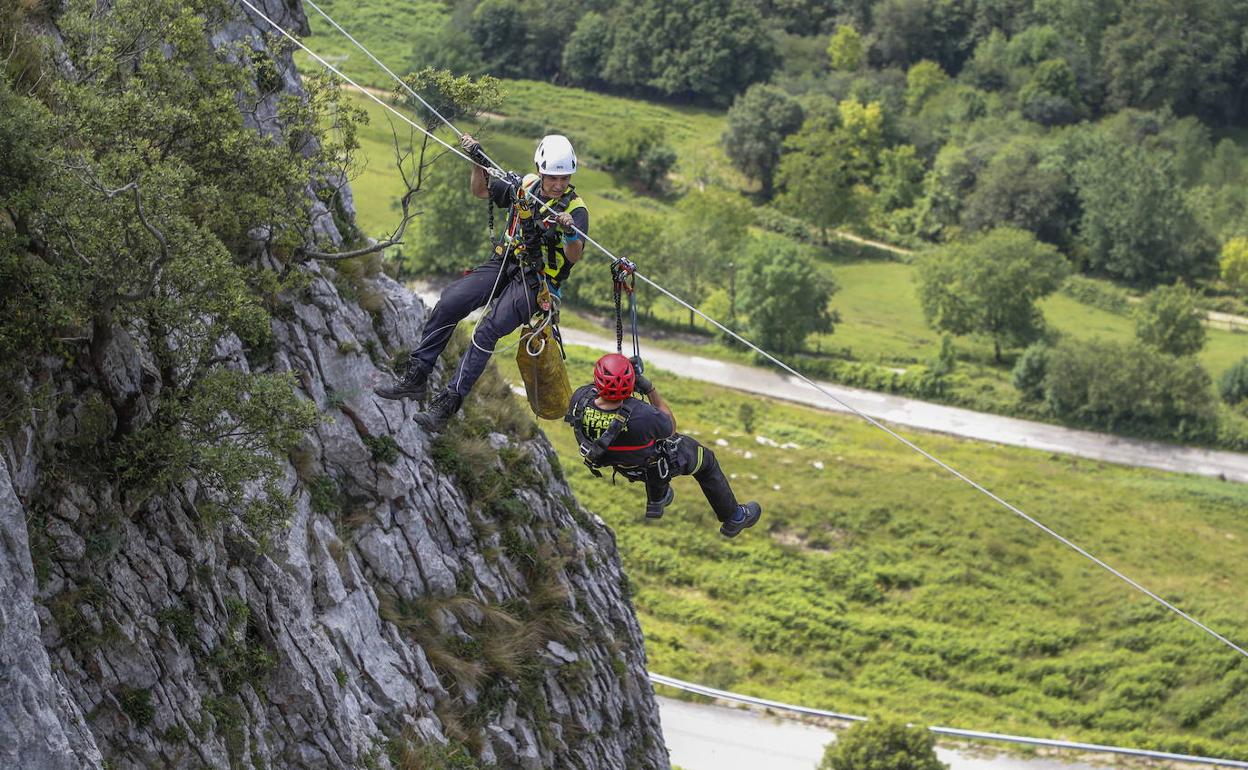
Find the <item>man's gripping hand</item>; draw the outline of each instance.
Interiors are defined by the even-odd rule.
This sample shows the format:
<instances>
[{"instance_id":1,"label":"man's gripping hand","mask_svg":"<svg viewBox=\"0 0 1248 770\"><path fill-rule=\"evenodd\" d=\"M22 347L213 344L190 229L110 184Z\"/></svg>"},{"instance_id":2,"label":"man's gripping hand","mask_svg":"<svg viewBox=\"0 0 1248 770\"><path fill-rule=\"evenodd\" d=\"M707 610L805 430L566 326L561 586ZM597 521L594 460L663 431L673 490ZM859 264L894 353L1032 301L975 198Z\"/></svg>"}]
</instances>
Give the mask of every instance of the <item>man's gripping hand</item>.
<instances>
[{"instance_id":1,"label":"man's gripping hand","mask_svg":"<svg viewBox=\"0 0 1248 770\"><path fill-rule=\"evenodd\" d=\"M643 395L649 395L654 389L653 383L643 374L644 364L639 356L634 356L629 359L633 366L635 379L635 384L634 389Z\"/></svg>"},{"instance_id":2,"label":"man's gripping hand","mask_svg":"<svg viewBox=\"0 0 1248 770\"><path fill-rule=\"evenodd\" d=\"M484 167L489 167L490 164L481 147L480 142L470 135L465 133L460 136L460 143L461 147L473 161Z\"/></svg>"}]
</instances>

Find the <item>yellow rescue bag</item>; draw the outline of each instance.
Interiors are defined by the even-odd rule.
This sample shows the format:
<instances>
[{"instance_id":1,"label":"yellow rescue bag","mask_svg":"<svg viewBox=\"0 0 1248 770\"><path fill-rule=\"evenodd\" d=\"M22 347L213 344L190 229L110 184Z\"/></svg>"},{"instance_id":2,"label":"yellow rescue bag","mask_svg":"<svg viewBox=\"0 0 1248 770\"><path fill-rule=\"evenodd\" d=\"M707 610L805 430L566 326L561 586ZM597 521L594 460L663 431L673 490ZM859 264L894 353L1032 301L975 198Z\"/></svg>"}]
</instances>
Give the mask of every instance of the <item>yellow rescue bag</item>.
<instances>
[{"instance_id":1,"label":"yellow rescue bag","mask_svg":"<svg viewBox=\"0 0 1248 770\"><path fill-rule=\"evenodd\" d=\"M571 388L559 346L554 338L550 325L544 325L536 333L532 327L527 325L521 329L521 343L517 346L516 361L525 385L529 405L537 416L549 420L562 419L568 410L571 394Z\"/></svg>"}]
</instances>

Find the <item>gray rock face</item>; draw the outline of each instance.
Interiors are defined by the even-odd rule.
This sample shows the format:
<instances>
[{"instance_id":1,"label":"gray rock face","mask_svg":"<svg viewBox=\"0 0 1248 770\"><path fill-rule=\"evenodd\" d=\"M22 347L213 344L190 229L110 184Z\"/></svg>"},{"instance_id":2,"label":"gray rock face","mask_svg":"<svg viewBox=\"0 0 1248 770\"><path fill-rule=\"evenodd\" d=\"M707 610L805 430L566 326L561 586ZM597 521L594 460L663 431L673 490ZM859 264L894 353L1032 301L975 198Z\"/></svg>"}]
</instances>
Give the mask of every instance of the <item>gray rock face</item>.
<instances>
[{"instance_id":1,"label":"gray rock face","mask_svg":"<svg viewBox=\"0 0 1248 770\"><path fill-rule=\"evenodd\" d=\"M357 281L352 296L367 295L372 313L343 298L335 269L312 264L311 281L272 322L275 344L260 360L236 339L222 339L217 353L234 368L291 372L325 417L287 464L283 483L295 502L290 524L265 546L231 523L211 523L197 507L194 482L131 511L118 504L123 492L111 480L48 476L49 453L101 408L152 414L160 394L144 364L149 343L134 331L115 334L95 375L47 369L75 408L35 414L0 446L0 768L371 768L440 766L458 751L481 765L505 768L666 768L668 764L638 628L612 532L575 502L544 436L482 435L476 461L506 480L507 489L492 499L471 496L411 417L415 406L377 399L370 388L390 375L383 363L416 343L427 312L417 299L383 275ZM306 23L281 0L262 5L296 29ZM219 35L218 44L256 34L240 22ZM398 444L393 457L376 449L384 436Z\"/></svg>"},{"instance_id":2,"label":"gray rock face","mask_svg":"<svg viewBox=\"0 0 1248 770\"><path fill-rule=\"evenodd\" d=\"M100 766L101 755L79 709L51 670L49 658L41 639L34 601L35 577L31 560L23 505L16 497L6 465L0 462L0 595L5 599L0 604L0 768L24 768L73 769Z\"/></svg>"}]
</instances>

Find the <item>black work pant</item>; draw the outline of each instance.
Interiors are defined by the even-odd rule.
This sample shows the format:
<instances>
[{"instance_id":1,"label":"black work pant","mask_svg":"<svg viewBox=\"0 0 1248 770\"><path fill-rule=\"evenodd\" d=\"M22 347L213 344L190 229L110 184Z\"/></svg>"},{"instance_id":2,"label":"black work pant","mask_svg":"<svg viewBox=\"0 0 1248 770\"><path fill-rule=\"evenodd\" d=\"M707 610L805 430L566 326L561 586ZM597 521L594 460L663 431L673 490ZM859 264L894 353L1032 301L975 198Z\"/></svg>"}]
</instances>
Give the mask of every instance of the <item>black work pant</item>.
<instances>
[{"instance_id":1,"label":"black work pant","mask_svg":"<svg viewBox=\"0 0 1248 770\"><path fill-rule=\"evenodd\" d=\"M473 311L486 305L493 291L496 301L476 327L471 340L447 387L462 397L467 395L484 370L498 340L509 334L530 318L538 310L536 299L539 286L537 274L531 270L521 270L513 260L501 276L502 260L495 258L477 267L447 286L426 322L421 342L411 354L411 359L421 361L431 368L447 344L457 324Z\"/></svg>"},{"instance_id":2,"label":"black work pant","mask_svg":"<svg viewBox=\"0 0 1248 770\"><path fill-rule=\"evenodd\" d=\"M721 469L713 452L692 438L678 433L673 438L675 449L669 462L669 471L664 477L661 464L652 464L646 467L644 479L649 502L657 502L663 499L673 477L680 475L692 475L699 484L718 520L722 522L731 519L738 507L737 500L727 479Z\"/></svg>"}]
</instances>

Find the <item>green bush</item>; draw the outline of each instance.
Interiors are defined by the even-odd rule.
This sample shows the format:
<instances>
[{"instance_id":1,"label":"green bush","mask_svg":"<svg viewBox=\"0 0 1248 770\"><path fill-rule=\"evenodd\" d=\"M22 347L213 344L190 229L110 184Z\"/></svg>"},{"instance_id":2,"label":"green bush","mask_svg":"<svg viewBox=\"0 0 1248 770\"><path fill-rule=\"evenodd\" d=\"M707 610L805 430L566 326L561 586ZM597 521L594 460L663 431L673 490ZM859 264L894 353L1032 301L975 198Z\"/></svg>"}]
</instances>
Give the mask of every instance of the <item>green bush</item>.
<instances>
[{"instance_id":1,"label":"green bush","mask_svg":"<svg viewBox=\"0 0 1248 770\"><path fill-rule=\"evenodd\" d=\"M118 696L118 700L124 713L130 717L136 727L141 728L145 727L151 723L155 715L155 709L152 703L150 689L126 689Z\"/></svg>"},{"instance_id":2,"label":"green bush","mask_svg":"<svg viewBox=\"0 0 1248 770\"><path fill-rule=\"evenodd\" d=\"M935 737L922 727L909 727L900 722L870 721L858 723L838 737L837 741L828 745L817 770L947 770L948 766L938 760L935 751Z\"/></svg>"},{"instance_id":3,"label":"green bush","mask_svg":"<svg viewBox=\"0 0 1248 770\"><path fill-rule=\"evenodd\" d=\"M1136 335L1139 340L1163 352L1178 356L1193 355L1205 345L1206 333L1202 322L1204 314L1197 305L1196 292L1181 284L1170 286L1159 286L1149 293L1135 311Z\"/></svg>"},{"instance_id":4,"label":"green bush","mask_svg":"<svg viewBox=\"0 0 1248 770\"><path fill-rule=\"evenodd\" d=\"M1219 392L1223 400L1228 404L1235 405L1248 399L1248 356L1240 360L1224 373L1218 383Z\"/></svg>"},{"instance_id":5,"label":"green bush","mask_svg":"<svg viewBox=\"0 0 1248 770\"><path fill-rule=\"evenodd\" d=\"M665 144L662 130L655 126L645 126L630 124L615 131L595 150L605 169L615 172L648 190L657 191L661 189L667 174L674 165L677 158L675 151Z\"/></svg>"},{"instance_id":6,"label":"green bush","mask_svg":"<svg viewBox=\"0 0 1248 770\"><path fill-rule=\"evenodd\" d=\"M1017 361L1012 371L1011 378L1013 386L1019 391L1023 398L1032 401L1037 401L1042 399L1044 395L1044 383L1047 371L1049 352L1049 346L1043 342L1038 342L1027 347Z\"/></svg>"},{"instance_id":7,"label":"green bush","mask_svg":"<svg viewBox=\"0 0 1248 770\"><path fill-rule=\"evenodd\" d=\"M904 394L927 398L941 396L946 393L950 379L939 376L928 367L921 365L908 366L903 372L876 364L810 356L798 354L791 357L789 362L798 370L807 375L831 380L843 384L881 392Z\"/></svg>"},{"instance_id":8,"label":"green bush","mask_svg":"<svg viewBox=\"0 0 1248 770\"><path fill-rule=\"evenodd\" d=\"M1056 416L1083 424L1111 430L1125 428L1148 435L1172 435L1182 438L1206 437L1217 424L1210 376L1194 359L1173 357L1142 344L1126 344L1098 341L1084 342L1067 340L1054 347L1049 354L1043 389L1045 401Z\"/></svg>"},{"instance_id":9,"label":"green bush","mask_svg":"<svg viewBox=\"0 0 1248 770\"><path fill-rule=\"evenodd\" d=\"M810 226L802 220L784 213L770 206L761 206L754 210L756 224L762 229L779 234L804 243L811 244L816 240Z\"/></svg>"},{"instance_id":10,"label":"green bush","mask_svg":"<svg viewBox=\"0 0 1248 770\"><path fill-rule=\"evenodd\" d=\"M1071 275L1066 280L1060 291L1083 304L1101 309L1117 315L1126 315L1131 311L1127 292L1106 281L1093 279L1078 275Z\"/></svg>"}]
</instances>

